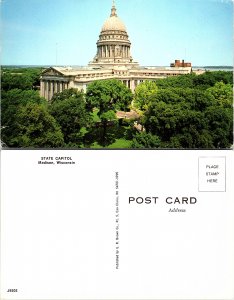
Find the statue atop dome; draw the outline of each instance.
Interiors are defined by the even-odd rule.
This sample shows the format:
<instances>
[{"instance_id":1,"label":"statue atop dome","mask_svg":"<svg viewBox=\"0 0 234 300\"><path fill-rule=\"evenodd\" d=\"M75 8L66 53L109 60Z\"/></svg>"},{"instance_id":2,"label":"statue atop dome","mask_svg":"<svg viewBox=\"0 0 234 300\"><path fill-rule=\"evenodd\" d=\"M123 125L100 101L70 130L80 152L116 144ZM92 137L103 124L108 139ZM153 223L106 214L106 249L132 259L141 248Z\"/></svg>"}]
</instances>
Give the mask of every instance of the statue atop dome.
<instances>
[{"instance_id":1,"label":"statue atop dome","mask_svg":"<svg viewBox=\"0 0 234 300\"><path fill-rule=\"evenodd\" d=\"M111 15L109 16L117 16L116 12L115 1L113 0L112 8L111 11Z\"/></svg>"}]
</instances>

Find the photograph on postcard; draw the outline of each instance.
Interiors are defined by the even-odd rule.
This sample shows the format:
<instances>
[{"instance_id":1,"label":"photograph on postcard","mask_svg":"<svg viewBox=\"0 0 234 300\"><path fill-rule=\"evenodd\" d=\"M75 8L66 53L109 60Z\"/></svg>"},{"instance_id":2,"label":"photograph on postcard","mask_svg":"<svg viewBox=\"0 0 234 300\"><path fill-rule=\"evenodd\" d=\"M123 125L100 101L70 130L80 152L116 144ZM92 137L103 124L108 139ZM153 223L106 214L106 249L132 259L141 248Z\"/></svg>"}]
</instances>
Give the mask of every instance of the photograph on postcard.
<instances>
[{"instance_id":1,"label":"photograph on postcard","mask_svg":"<svg viewBox=\"0 0 234 300\"><path fill-rule=\"evenodd\" d=\"M1 2L2 10L3 28L2 83L1 87L2 99L2 118L1 122L3 147L35 149L154 149L229 149L233 143L232 129L233 125L233 74L232 62L233 58L232 39L232 1L196 0L166 0L162 1L148 0L144 2L139 0L123 1L104 0L100 1L88 0L31 1L27 0L13 1L6 0Z\"/></svg>"}]
</instances>

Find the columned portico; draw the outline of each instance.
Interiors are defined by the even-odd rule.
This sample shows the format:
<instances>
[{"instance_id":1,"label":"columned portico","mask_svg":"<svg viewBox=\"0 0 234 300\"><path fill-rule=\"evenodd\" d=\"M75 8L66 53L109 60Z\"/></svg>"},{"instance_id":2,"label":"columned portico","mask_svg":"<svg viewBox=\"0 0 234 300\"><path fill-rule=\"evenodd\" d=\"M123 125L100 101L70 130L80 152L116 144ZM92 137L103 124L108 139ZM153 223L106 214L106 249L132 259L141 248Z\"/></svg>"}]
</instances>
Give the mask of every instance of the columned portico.
<instances>
[{"instance_id":1,"label":"columned portico","mask_svg":"<svg viewBox=\"0 0 234 300\"><path fill-rule=\"evenodd\" d=\"M45 98L49 100L51 100L54 94L61 92L64 90L69 88L69 83L68 79L63 78L63 76L60 78L49 78L48 76L43 78L42 79L40 83L40 96Z\"/></svg>"}]
</instances>

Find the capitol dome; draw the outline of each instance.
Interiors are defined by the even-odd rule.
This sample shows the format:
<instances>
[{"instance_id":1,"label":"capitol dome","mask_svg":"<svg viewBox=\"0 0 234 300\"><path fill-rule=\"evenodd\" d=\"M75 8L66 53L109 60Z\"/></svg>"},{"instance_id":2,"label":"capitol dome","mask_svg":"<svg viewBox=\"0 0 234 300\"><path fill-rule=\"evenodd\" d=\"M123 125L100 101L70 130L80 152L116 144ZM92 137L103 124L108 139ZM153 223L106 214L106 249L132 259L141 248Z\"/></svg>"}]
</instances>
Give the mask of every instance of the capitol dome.
<instances>
[{"instance_id":1,"label":"capitol dome","mask_svg":"<svg viewBox=\"0 0 234 300\"><path fill-rule=\"evenodd\" d=\"M122 31L126 32L127 31L125 26L124 24L119 17L115 14L116 15L111 15L105 22L101 30L102 32L107 31Z\"/></svg>"},{"instance_id":2,"label":"capitol dome","mask_svg":"<svg viewBox=\"0 0 234 300\"><path fill-rule=\"evenodd\" d=\"M114 0L113 0L113 4L111 9L111 13L108 19L104 23L101 30L97 44L97 52L93 60L89 65L92 66L102 66L108 67L106 66L113 67L114 65L125 66L132 66L139 65L135 62L133 62L130 51L131 42L129 40L127 30L124 24L121 19L117 16L115 4Z\"/></svg>"}]
</instances>

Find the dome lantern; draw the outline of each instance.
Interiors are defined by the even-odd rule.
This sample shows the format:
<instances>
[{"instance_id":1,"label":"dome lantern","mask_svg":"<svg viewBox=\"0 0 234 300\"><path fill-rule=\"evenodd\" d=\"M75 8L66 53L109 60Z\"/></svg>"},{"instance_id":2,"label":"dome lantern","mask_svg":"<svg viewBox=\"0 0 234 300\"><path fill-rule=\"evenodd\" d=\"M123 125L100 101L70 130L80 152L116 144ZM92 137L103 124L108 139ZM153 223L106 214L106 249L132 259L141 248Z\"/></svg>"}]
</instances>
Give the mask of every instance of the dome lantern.
<instances>
[{"instance_id":1,"label":"dome lantern","mask_svg":"<svg viewBox=\"0 0 234 300\"><path fill-rule=\"evenodd\" d=\"M116 12L115 1L113 0L113 5L112 6L110 18L112 16L117 16Z\"/></svg>"}]
</instances>

